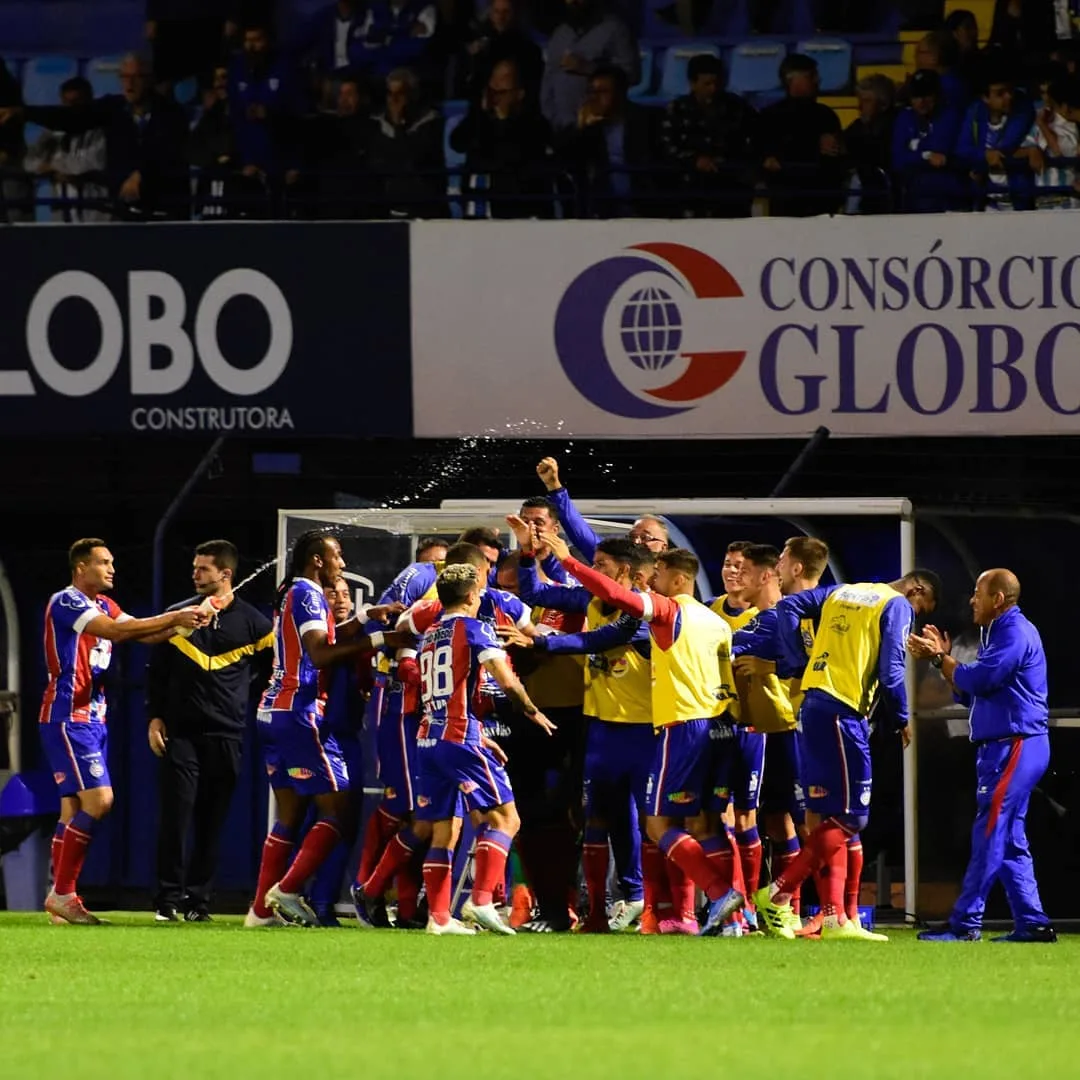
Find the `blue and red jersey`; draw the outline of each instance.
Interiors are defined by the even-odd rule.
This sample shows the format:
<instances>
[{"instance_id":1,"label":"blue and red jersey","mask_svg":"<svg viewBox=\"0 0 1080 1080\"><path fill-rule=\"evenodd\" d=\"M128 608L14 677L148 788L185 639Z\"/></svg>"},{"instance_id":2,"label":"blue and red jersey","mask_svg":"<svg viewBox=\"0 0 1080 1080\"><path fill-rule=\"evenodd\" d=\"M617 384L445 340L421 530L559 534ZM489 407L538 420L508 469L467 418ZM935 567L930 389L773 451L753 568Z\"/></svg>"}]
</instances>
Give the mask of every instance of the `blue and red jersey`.
<instances>
[{"instance_id":1,"label":"blue and red jersey","mask_svg":"<svg viewBox=\"0 0 1080 1080\"><path fill-rule=\"evenodd\" d=\"M322 586L309 579L297 578L293 582L275 619L273 669L270 680L260 702L259 709L324 714L327 693L325 683L303 646L303 635L314 630L326 632L329 644L335 641L334 623Z\"/></svg>"},{"instance_id":2,"label":"blue and red jersey","mask_svg":"<svg viewBox=\"0 0 1080 1080\"><path fill-rule=\"evenodd\" d=\"M478 745L481 739L481 727L475 708L478 687L483 676L483 664L490 659L504 658L506 654L489 624L478 619L460 615L442 617L423 637L419 656L423 718L419 733L420 739L439 739L461 744Z\"/></svg>"},{"instance_id":3,"label":"blue and red jersey","mask_svg":"<svg viewBox=\"0 0 1080 1080\"><path fill-rule=\"evenodd\" d=\"M44 646L48 679L39 716L40 723L106 723L106 702L103 678L111 660L112 644L109 640L88 635L83 632L92 620L102 614L119 622L131 618L109 597L101 595L91 599L72 585L52 595L47 605L44 622Z\"/></svg>"}]
</instances>

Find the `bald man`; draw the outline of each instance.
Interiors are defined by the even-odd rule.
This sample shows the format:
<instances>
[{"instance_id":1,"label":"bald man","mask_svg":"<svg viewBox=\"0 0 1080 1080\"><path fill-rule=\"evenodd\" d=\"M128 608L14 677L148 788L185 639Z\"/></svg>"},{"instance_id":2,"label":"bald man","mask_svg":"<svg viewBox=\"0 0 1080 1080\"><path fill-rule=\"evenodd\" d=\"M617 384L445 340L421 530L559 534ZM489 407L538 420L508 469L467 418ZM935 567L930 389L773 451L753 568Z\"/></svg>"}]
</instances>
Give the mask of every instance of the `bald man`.
<instances>
[{"instance_id":1,"label":"bald man","mask_svg":"<svg viewBox=\"0 0 1080 1080\"><path fill-rule=\"evenodd\" d=\"M1011 934L991 939L996 942L1055 942L1057 935L1042 908L1025 831L1025 819L1031 794L1049 764L1047 680L1045 653L1038 631L1019 609L1020 584L1013 572L999 567L980 574L971 600L974 622L980 627L980 645L974 663L960 664L950 654L950 639L931 625L909 639L908 650L917 657L930 659L952 686L956 700L970 708L971 739L977 746L977 813L973 830L971 856L959 896L946 927L919 934L920 940L942 942L979 941L986 899L995 881L1001 880L1016 926Z\"/></svg>"}]
</instances>

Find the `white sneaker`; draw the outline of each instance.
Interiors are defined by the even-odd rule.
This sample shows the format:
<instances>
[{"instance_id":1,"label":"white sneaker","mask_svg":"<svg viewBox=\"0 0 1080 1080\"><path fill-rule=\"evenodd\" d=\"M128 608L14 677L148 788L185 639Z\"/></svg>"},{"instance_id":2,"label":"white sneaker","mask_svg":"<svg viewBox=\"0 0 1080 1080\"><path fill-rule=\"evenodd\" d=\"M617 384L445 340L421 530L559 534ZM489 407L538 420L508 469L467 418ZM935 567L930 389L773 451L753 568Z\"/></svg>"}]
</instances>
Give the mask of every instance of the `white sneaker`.
<instances>
[{"instance_id":1,"label":"white sneaker","mask_svg":"<svg viewBox=\"0 0 1080 1080\"><path fill-rule=\"evenodd\" d=\"M622 932L631 928L639 919L645 908L644 900L634 901L624 901L620 900L614 905L608 925L611 932Z\"/></svg>"},{"instance_id":2,"label":"white sneaker","mask_svg":"<svg viewBox=\"0 0 1080 1080\"><path fill-rule=\"evenodd\" d=\"M247 913L243 924L244 928L257 928L279 926L284 925L278 917L272 914L267 917L260 917L255 914L253 907L250 907Z\"/></svg>"},{"instance_id":3,"label":"white sneaker","mask_svg":"<svg viewBox=\"0 0 1080 1080\"><path fill-rule=\"evenodd\" d=\"M489 903L485 905L474 905L470 898L463 903L462 914L462 921L466 923L472 923L493 932L509 936L515 936L515 931L500 919L493 903Z\"/></svg>"},{"instance_id":4,"label":"white sneaker","mask_svg":"<svg viewBox=\"0 0 1080 1080\"><path fill-rule=\"evenodd\" d=\"M283 891L278 883L271 886L267 892L264 902L277 916L292 924L310 927L315 927L319 925L317 917L303 896L298 893L290 893Z\"/></svg>"},{"instance_id":5,"label":"white sneaker","mask_svg":"<svg viewBox=\"0 0 1080 1080\"><path fill-rule=\"evenodd\" d=\"M448 935L453 936L471 936L476 934L475 927L467 926L452 917L447 924L439 924L430 915L426 927L426 933L438 936Z\"/></svg>"}]
</instances>

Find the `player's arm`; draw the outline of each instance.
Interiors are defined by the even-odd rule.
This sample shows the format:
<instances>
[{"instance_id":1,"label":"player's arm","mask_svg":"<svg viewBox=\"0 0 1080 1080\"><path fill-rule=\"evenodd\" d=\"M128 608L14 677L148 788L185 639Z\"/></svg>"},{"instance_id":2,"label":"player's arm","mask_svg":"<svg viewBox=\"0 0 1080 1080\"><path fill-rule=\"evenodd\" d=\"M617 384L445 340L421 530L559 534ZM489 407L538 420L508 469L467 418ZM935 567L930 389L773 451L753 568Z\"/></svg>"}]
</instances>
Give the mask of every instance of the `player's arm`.
<instances>
[{"instance_id":1,"label":"player's arm","mask_svg":"<svg viewBox=\"0 0 1080 1080\"><path fill-rule=\"evenodd\" d=\"M580 514L566 490L560 483L557 460L548 456L537 465L537 472L547 491L547 495L555 507L561 523L572 543L590 562L594 557L600 538Z\"/></svg>"},{"instance_id":2,"label":"player's arm","mask_svg":"<svg viewBox=\"0 0 1080 1080\"><path fill-rule=\"evenodd\" d=\"M549 608L566 612L585 613L592 598L586 589L541 583L535 558L531 555L523 555L519 563L518 574L518 594L522 601L531 606Z\"/></svg>"},{"instance_id":3,"label":"player's arm","mask_svg":"<svg viewBox=\"0 0 1080 1080\"><path fill-rule=\"evenodd\" d=\"M639 620L624 613L620 618L609 624L580 633L539 635L532 644L536 651L557 655L599 654L636 641L648 643L649 637L648 628Z\"/></svg>"},{"instance_id":4,"label":"player's arm","mask_svg":"<svg viewBox=\"0 0 1080 1080\"><path fill-rule=\"evenodd\" d=\"M988 695L1002 688L1014 678L1023 657L1025 646L1022 636L1018 634L1003 635L1000 631L997 636L992 635L989 643L985 645L977 659L970 664L960 664L950 655L946 653L943 658L941 671L959 692L967 696L969 705L972 697Z\"/></svg>"},{"instance_id":5,"label":"player's arm","mask_svg":"<svg viewBox=\"0 0 1080 1080\"><path fill-rule=\"evenodd\" d=\"M374 628L374 624L386 625L395 617L405 610L405 606L400 600L381 604L359 606L352 617L336 625L336 636L343 640L349 640Z\"/></svg>"},{"instance_id":6,"label":"player's arm","mask_svg":"<svg viewBox=\"0 0 1080 1080\"><path fill-rule=\"evenodd\" d=\"M905 646L910 630L913 609L904 597L895 597L887 603L880 617L881 640L878 664L879 689L882 702L893 717L895 725L904 732L905 746L908 742L907 727L910 720L906 684Z\"/></svg>"},{"instance_id":7,"label":"player's arm","mask_svg":"<svg viewBox=\"0 0 1080 1080\"><path fill-rule=\"evenodd\" d=\"M787 672L800 673L806 668L807 658L801 635L800 626L803 619L818 619L824 602L836 586L821 586L783 598L775 609L777 622L777 655L780 663Z\"/></svg>"},{"instance_id":8,"label":"player's arm","mask_svg":"<svg viewBox=\"0 0 1080 1080\"><path fill-rule=\"evenodd\" d=\"M165 640L180 628L196 629L207 624L210 618L195 605L147 618L126 617L122 614L115 618L101 613L93 614L97 609L89 609L84 614L93 616L84 622L82 618L76 621L75 628L84 633L118 643L136 640L152 643Z\"/></svg>"},{"instance_id":9,"label":"player's arm","mask_svg":"<svg viewBox=\"0 0 1080 1080\"><path fill-rule=\"evenodd\" d=\"M408 645L412 640L412 635L395 631L375 631L356 636L347 641L330 643L325 625L307 630L301 634L303 646L314 666L320 670L361 654L384 646L394 648Z\"/></svg>"},{"instance_id":10,"label":"player's arm","mask_svg":"<svg viewBox=\"0 0 1080 1080\"><path fill-rule=\"evenodd\" d=\"M776 673L777 631L777 616L775 607L759 613L750 625L735 631L732 640L732 657L736 670L742 674L749 675L758 674L760 675Z\"/></svg>"},{"instance_id":11,"label":"player's arm","mask_svg":"<svg viewBox=\"0 0 1080 1080\"><path fill-rule=\"evenodd\" d=\"M551 735L557 727L544 715L530 699L525 689L514 673L506 656L501 650L492 650L493 655L481 654L481 661L484 667L504 692L530 720Z\"/></svg>"}]
</instances>

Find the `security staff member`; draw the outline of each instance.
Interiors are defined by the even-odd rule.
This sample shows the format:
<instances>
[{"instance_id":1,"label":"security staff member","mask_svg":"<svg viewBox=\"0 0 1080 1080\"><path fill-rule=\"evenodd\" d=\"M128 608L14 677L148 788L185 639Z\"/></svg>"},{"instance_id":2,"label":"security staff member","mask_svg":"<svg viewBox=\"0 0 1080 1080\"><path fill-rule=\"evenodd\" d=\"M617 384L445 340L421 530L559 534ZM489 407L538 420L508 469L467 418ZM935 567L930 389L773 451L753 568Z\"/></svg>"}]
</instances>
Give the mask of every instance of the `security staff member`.
<instances>
[{"instance_id":1,"label":"security staff member","mask_svg":"<svg viewBox=\"0 0 1080 1080\"><path fill-rule=\"evenodd\" d=\"M980 574L971 601L974 622L980 627L980 644L974 663L961 664L950 655L950 639L931 625L909 639L908 650L915 656L930 659L952 686L957 701L969 707L971 740L977 745L977 811L972 836L972 851L961 889L947 926L919 934L921 941L972 941L980 939L986 899L996 879L1001 881L1015 922L1013 933L992 939L997 942L1055 942L1057 936L1042 907L1025 832L1025 819L1031 794L1049 764L1048 709L1046 657L1039 633L1018 607L1020 583L1010 570L998 568Z\"/></svg>"},{"instance_id":2,"label":"security staff member","mask_svg":"<svg viewBox=\"0 0 1080 1080\"><path fill-rule=\"evenodd\" d=\"M271 620L231 592L238 563L238 549L227 540L210 540L195 548L192 578L198 595L175 606L182 607L212 598L222 604L205 627L186 636L176 635L153 650L148 670L147 701L149 748L161 760L157 870L156 919L162 921L209 921L210 888L217 862L220 836L237 781L251 685L260 690L269 676L274 641ZM185 872L185 842L193 824L193 844Z\"/></svg>"}]
</instances>

